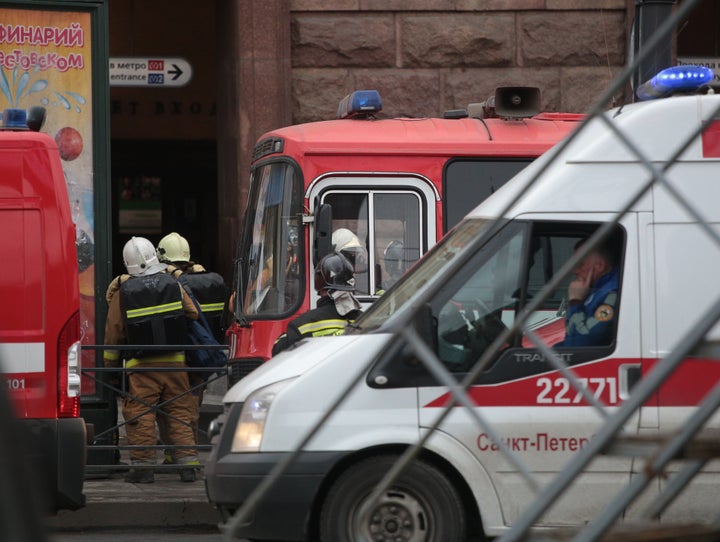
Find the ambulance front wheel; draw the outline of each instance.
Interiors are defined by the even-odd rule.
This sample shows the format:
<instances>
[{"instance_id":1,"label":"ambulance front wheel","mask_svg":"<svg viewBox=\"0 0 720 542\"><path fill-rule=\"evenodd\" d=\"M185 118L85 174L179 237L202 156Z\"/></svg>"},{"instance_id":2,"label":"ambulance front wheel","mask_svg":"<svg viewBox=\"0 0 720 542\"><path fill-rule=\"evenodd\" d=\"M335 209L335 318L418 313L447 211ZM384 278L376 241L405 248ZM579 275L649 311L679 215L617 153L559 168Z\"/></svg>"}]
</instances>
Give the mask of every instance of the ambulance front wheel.
<instances>
[{"instance_id":1,"label":"ambulance front wheel","mask_svg":"<svg viewBox=\"0 0 720 542\"><path fill-rule=\"evenodd\" d=\"M391 540L399 542L459 542L465 540L466 520L463 504L458 493L443 473L427 462L415 460L402 471L388 489L384 490L375 502L370 502L374 489L397 460L398 456L377 456L359 462L348 469L336 480L328 493L320 514L320 538L322 542L352 542L358 540Z\"/></svg>"}]
</instances>

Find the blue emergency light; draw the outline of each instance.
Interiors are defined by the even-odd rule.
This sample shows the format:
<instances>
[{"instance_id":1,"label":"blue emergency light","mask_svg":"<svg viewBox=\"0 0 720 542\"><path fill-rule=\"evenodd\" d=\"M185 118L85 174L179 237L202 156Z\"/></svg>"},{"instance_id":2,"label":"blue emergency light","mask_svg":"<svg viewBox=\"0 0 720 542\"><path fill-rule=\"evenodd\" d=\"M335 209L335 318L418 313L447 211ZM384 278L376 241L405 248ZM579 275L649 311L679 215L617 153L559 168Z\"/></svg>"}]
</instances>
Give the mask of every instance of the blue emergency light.
<instances>
[{"instance_id":1,"label":"blue emergency light","mask_svg":"<svg viewBox=\"0 0 720 542\"><path fill-rule=\"evenodd\" d=\"M646 100L665 97L680 92L692 92L709 83L714 79L714 73L712 69L706 67L686 65L687 66L677 66L665 69L660 72L651 79L640 85L635 93L640 100Z\"/></svg>"},{"instance_id":2,"label":"blue emergency light","mask_svg":"<svg viewBox=\"0 0 720 542\"><path fill-rule=\"evenodd\" d=\"M1 117L2 121L2 125L1 128L7 130L28 130L27 121L27 113L25 109L9 108L5 109Z\"/></svg>"},{"instance_id":3,"label":"blue emergency light","mask_svg":"<svg viewBox=\"0 0 720 542\"><path fill-rule=\"evenodd\" d=\"M358 90L348 95L341 100L338 107L337 118L341 119L350 118L367 117L382 110L382 105L380 96L377 90Z\"/></svg>"}]
</instances>

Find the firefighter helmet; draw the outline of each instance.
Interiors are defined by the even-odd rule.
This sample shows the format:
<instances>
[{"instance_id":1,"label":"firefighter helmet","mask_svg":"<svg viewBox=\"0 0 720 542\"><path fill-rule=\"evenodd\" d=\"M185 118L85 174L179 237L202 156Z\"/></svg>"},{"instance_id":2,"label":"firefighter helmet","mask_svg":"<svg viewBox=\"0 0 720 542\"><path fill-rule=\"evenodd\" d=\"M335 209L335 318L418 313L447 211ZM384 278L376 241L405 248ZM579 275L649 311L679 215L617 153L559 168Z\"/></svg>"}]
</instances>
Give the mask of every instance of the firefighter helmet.
<instances>
[{"instance_id":1,"label":"firefighter helmet","mask_svg":"<svg viewBox=\"0 0 720 542\"><path fill-rule=\"evenodd\" d=\"M188 241L182 236L176 232L172 232L161 239L158 245L157 251L157 255L160 261L165 263L180 262L190 262L190 249Z\"/></svg>"},{"instance_id":2,"label":"firefighter helmet","mask_svg":"<svg viewBox=\"0 0 720 542\"><path fill-rule=\"evenodd\" d=\"M355 273L366 273L368 265L367 251L358 238L352 231L346 228L339 228L332 233L332 242L334 251L343 255L351 264Z\"/></svg>"},{"instance_id":3,"label":"firefighter helmet","mask_svg":"<svg viewBox=\"0 0 720 542\"><path fill-rule=\"evenodd\" d=\"M123 249L123 258L125 266L129 274L134 276L143 275L150 275L165 269L165 264L161 264L158 260L155 248L151 242L147 239L142 237L132 237L125 245Z\"/></svg>"},{"instance_id":4,"label":"firefighter helmet","mask_svg":"<svg viewBox=\"0 0 720 542\"><path fill-rule=\"evenodd\" d=\"M383 253L383 258L386 270L392 278L396 280L405 272L406 268L404 245L402 241L396 240L392 240L386 247Z\"/></svg>"},{"instance_id":5,"label":"firefighter helmet","mask_svg":"<svg viewBox=\"0 0 720 542\"><path fill-rule=\"evenodd\" d=\"M353 268L349 261L342 255L338 253L330 253L322 258L318 263L315 270L315 287L317 291L326 290L333 290L352 291L355 289Z\"/></svg>"}]
</instances>

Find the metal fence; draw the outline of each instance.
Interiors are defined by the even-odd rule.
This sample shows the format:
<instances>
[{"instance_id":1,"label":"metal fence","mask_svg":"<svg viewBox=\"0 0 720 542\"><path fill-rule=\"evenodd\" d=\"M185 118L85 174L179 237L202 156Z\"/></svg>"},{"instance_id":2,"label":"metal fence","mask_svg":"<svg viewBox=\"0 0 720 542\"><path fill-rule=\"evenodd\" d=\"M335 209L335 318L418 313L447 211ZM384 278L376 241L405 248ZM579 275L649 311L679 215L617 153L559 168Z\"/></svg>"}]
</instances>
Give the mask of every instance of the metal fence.
<instances>
[{"instance_id":1,"label":"metal fence","mask_svg":"<svg viewBox=\"0 0 720 542\"><path fill-rule=\"evenodd\" d=\"M435 292L430 288L415 302L416 310L408 311L386 350L400 344L412 349L414 354L435 378L446 386L453 398L432 427L402 453L393 467L376 487L369 500L376 503L398 477L421 453L425 445L454 407L464 407L482 432L490 435L506 459L536 492L532 503L500 538L499 542L526 540L561 540L592 541L607 536L619 518L651 482L661 476L669 462L681 456L691 458L686 467L669 482L665 490L645 506L638 520L654 521L718 450L717 440L703 448L704 454L687 452L705 424L720 406L720 386L716 385L687 419L679 432L653 442L634 442L638 447L652 445L649 452L643 450L644 467L634 474L627 486L589 524L561 533L535 533L532 527L557 501L593 459L616 448L632 447L634 443L617 439L624 424L672 374L682 361L705 345L708 333L720 318L720 298L717 286L708 289L708 295L717 300L705 314L696 314L696 324L684 339L632 388L632 392L618 408L608 409L597 401L573 375L572 371L555 351L525 326L527 318L571 273L576 264L609 235L613 226L655 185L663 185L689 214L696 218L703 232L720 248L720 236L688 201L672 190L666 177L667 171L707 126L700 126L697 132L677 143L676 151L667 162L660 164L648 160L636 144L617 130L603 114L613 97L628 84L635 69L662 40L669 40L672 32L699 1L683 1L637 56L599 98L576 133L567 141L550 151L554 159L592 121L599 119L606 124L645 170L649 180L617 215L614 221L607 223L593 234L589 240L559 271L504 332L499 335L460 383L453 376L419 335L412 324L419 311ZM549 483L541 484L519 456L503 444L491 422L475 410L467 389L489 365L501 347L516 333L525 333L542 354L599 413L604 420L600 430ZM248 520L269 489L288 468L355 387L361 384L369 367L365 367L344 390L340 390L332 407L305 436L294 451L278 464L230 519L226 532L229 541L237 528ZM678 533L675 540L716 540L720 538L720 516L704 527L690 526ZM622 540L646 540L649 532L638 530ZM477 250L492 233L478 237L468 250ZM549 159L545 166L538 170L532 182L538 181L553 162ZM371 507L367 505L360 515L366 518ZM370 542L358 531L357 541ZM717 351L709 348L710 356L718 360ZM720 112L716 112L709 121L720 118ZM500 215L512 209L510 204Z\"/></svg>"},{"instance_id":2,"label":"metal fence","mask_svg":"<svg viewBox=\"0 0 720 542\"><path fill-rule=\"evenodd\" d=\"M200 464L193 466L200 469L204 468L204 460L211 447L207 430L201 424L195 425L179 419L166 408L178 399L187 395L195 395L201 401L206 390L215 383L219 383L228 376L228 365L219 368L185 367L150 367L146 366L129 368L119 367L84 367L81 371L82 377L91 380L98 389L107 389L117 402L126 399L141 402L146 409L131 419L124 419L119 411L117 423L90 435L89 450L106 451L111 453L102 455L113 457L111 462L86 464L86 474L90 476L115 471L123 471L129 468L128 453L134 449L155 449L160 457L179 449L192 449L197 451L200 458ZM127 375L134 372L184 372L190 375L196 374L205 376L195 383L191 383L186 391L158 404L149 404L132 394L128 386ZM195 435L195 445L176 445L162 442L158 434L158 444L151 446L142 446L129 444L124 436L126 425L141 417L149 414L156 418L163 417L170 418L191 429ZM146 351L229 350L228 345L212 346L180 345L83 345L82 349L100 351L109 349L123 351ZM140 469L151 469L157 472L177 470L178 466L160 461L157 465L148 466L138 465L133 467ZM102 444L105 442L113 442L113 444ZM197 407L202 410L201 402Z\"/></svg>"}]
</instances>

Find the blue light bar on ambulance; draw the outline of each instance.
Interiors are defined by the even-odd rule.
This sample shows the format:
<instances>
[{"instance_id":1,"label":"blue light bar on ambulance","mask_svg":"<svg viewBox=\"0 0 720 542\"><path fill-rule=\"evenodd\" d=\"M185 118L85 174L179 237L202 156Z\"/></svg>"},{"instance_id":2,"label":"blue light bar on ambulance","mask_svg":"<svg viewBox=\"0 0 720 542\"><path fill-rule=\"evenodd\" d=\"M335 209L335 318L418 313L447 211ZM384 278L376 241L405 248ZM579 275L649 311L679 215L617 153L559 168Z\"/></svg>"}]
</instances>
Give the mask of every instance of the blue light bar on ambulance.
<instances>
[{"instance_id":1,"label":"blue light bar on ambulance","mask_svg":"<svg viewBox=\"0 0 720 542\"><path fill-rule=\"evenodd\" d=\"M337 117L338 119L362 117L367 117L382 110L382 105L380 96L377 90L358 90L348 95L339 102Z\"/></svg>"},{"instance_id":2,"label":"blue light bar on ambulance","mask_svg":"<svg viewBox=\"0 0 720 542\"><path fill-rule=\"evenodd\" d=\"M680 92L692 92L707 84L714 79L714 73L712 69L701 66L697 66L685 65L672 67L661 71L651 79L640 85L636 92L637 97L642 100L646 100L665 97Z\"/></svg>"}]
</instances>

